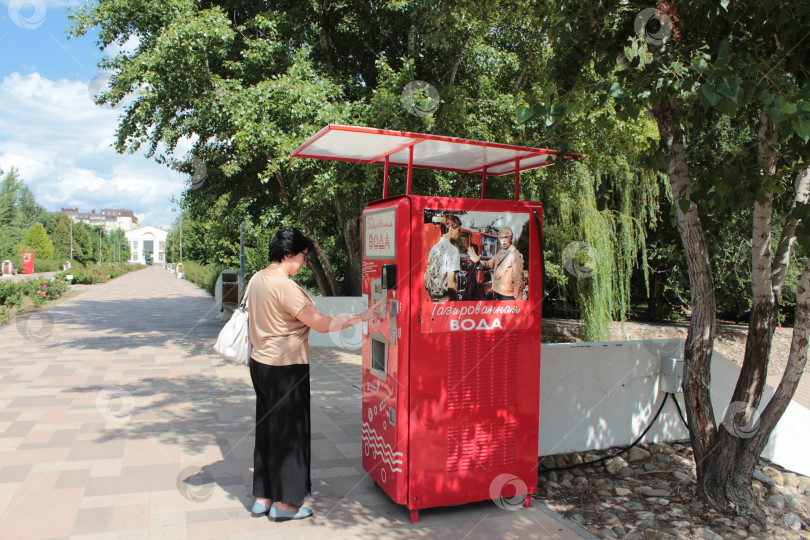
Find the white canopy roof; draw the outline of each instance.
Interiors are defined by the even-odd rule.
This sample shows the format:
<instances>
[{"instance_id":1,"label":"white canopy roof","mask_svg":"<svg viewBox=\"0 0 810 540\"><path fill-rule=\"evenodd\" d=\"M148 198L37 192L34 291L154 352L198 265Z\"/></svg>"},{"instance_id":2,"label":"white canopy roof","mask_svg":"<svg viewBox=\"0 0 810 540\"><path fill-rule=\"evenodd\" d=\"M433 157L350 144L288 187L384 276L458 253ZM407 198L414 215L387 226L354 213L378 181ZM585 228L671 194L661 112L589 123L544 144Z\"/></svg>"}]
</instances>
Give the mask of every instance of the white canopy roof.
<instances>
[{"instance_id":1,"label":"white canopy roof","mask_svg":"<svg viewBox=\"0 0 810 540\"><path fill-rule=\"evenodd\" d=\"M522 171L553 164L558 152L551 150L461 139L450 137L335 124L329 124L291 153L293 157L309 158L378 164L384 164L387 156L391 165L408 167L410 148L413 148L413 167L418 168L444 170L493 176L515 173L517 167ZM563 156L568 159L578 159L583 157L577 153Z\"/></svg>"}]
</instances>

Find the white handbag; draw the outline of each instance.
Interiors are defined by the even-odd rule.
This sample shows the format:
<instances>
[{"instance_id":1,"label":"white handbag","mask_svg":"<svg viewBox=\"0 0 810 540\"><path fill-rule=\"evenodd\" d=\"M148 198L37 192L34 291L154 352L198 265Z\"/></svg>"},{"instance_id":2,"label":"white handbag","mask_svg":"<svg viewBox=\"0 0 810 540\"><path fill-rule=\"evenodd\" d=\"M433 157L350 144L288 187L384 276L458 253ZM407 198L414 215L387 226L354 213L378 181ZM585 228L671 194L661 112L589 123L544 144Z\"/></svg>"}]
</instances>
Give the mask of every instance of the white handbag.
<instances>
[{"instance_id":1,"label":"white handbag","mask_svg":"<svg viewBox=\"0 0 810 540\"><path fill-rule=\"evenodd\" d=\"M240 303L233 313L230 319L221 330L214 345L214 350L226 359L243 364L247 364L252 350L252 346L250 342L248 327L248 294L252 278Z\"/></svg>"}]
</instances>

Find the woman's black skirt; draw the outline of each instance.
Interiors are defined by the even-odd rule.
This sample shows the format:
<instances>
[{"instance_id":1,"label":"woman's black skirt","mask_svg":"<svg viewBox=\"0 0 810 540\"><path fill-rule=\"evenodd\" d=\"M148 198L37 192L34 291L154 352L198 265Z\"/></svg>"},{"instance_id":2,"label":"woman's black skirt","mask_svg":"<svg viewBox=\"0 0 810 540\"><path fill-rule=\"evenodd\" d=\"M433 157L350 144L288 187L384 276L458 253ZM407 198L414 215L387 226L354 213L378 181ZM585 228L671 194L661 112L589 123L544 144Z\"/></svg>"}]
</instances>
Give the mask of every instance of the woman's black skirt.
<instances>
[{"instance_id":1,"label":"woman's black skirt","mask_svg":"<svg viewBox=\"0 0 810 540\"><path fill-rule=\"evenodd\" d=\"M256 415L253 495L258 498L266 498L272 501L295 505L300 505L311 490L310 467L311 454L310 393L309 365L271 366L250 359L250 374L256 394Z\"/></svg>"}]
</instances>

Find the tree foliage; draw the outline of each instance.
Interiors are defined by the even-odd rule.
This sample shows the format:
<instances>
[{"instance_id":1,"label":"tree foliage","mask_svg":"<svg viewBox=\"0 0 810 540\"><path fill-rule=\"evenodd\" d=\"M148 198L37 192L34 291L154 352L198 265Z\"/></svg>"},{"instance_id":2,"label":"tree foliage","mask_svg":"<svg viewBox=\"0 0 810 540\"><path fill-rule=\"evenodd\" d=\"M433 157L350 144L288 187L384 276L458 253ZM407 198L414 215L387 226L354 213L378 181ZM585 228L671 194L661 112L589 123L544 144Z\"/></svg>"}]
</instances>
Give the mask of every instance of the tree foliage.
<instances>
[{"instance_id":1,"label":"tree foliage","mask_svg":"<svg viewBox=\"0 0 810 540\"><path fill-rule=\"evenodd\" d=\"M32 226L38 216L44 210L36 202L33 194L23 181L16 167L12 167L0 183L0 226L10 226L20 228L26 228Z\"/></svg>"},{"instance_id":2,"label":"tree foliage","mask_svg":"<svg viewBox=\"0 0 810 540\"><path fill-rule=\"evenodd\" d=\"M612 107L604 106L596 116L578 115L578 124L567 130L555 129L559 118L572 115L544 65L557 54L537 27L545 25L531 3L513 3L506 9L498 2L436 2L424 0L370 3L347 0L320 4L283 1L199 4L186 0L169 4L139 1L104 0L73 10L75 36L97 27L100 47L136 38L139 47L104 60L101 65L115 72L112 89L100 99L126 103L115 146L122 153L144 148L157 159L192 175L192 184L184 194L184 257L233 262L239 222L250 222L255 240L283 225L296 225L317 241L311 275L323 294L359 294L361 266L359 213L368 201L380 198L380 167L290 158L290 152L328 123L360 124L390 129L445 134L472 139L590 151L582 168L567 174L563 162L554 167L559 171L526 173L522 178L525 198L556 193L566 174L576 175L582 193L594 193L592 208L571 204L578 212L545 221L550 228L560 231L558 254L573 239L599 242L603 260L597 277L591 281L566 277L560 287L582 301L591 336L603 335L607 319L621 316L628 309L629 269L643 260L644 228L655 219L656 202L645 187L654 181L654 171L638 172L639 137L654 131L651 122L630 127L619 122ZM480 180L442 171L414 171L414 194L478 197ZM441 98L433 114L414 115L402 103L403 89L413 80L430 81ZM493 179L487 188L490 198L510 197L510 183ZM598 146L583 144L593 140L618 146L615 156L603 158ZM404 172L393 170L390 192L404 192ZM547 98L548 116L527 114L539 97ZM612 185L626 187L626 195L603 197ZM175 155L183 140L194 147L188 155ZM623 293L615 303L607 290L612 287ZM600 221L588 221L591 208L600 211ZM641 195L635 205L621 201ZM250 238L248 247L265 251ZM210 246L195 243L203 237Z\"/></svg>"},{"instance_id":3,"label":"tree foliage","mask_svg":"<svg viewBox=\"0 0 810 540\"><path fill-rule=\"evenodd\" d=\"M54 247L44 228L38 221L35 225L27 230L20 246L20 251L29 251L33 252L35 257L39 257L47 259L52 259L54 252Z\"/></svg>"},{"instance_id":4,"label":"tree foliage","mask_svg":"<svg viewBox=\"0 0 810 540\"><path fill-rule=\"evenodd\" d=\"M668 153L668 170L679 234L684 245L691 292L692 316L684 350L686 410L697 466L699 495L720 510L764 518L750 489L753 467L797 385L807 360L807 335L810 330L810 266L805 255L797 287L794 339L782 381L759 417L758 430L744 439L717 425L711 399L709 378L718 298L706 234L707 226L731 217L750 216L750 313L748 337L741 373L731 400L744 408L743 422L751 423L760 404L774 329L795 242L806 242L807 199L810 170L805 171L810 114L806 65L810 48L804 42L810 11L806 4L689 1L649 8L647 21L637 7L615 2L595 3L573 0L549 4L546 14L561 68L553 73L566 81L569 100L596 91L604 102L613 97L619 114L630 121L643 113L655 120L660 136L660 149ZM704 145L711 147L719 132L727 136L723 150L710 156L692 154ZM666 31L651 33L645 24L654 17Z\"/></svg>"}]
</instances>

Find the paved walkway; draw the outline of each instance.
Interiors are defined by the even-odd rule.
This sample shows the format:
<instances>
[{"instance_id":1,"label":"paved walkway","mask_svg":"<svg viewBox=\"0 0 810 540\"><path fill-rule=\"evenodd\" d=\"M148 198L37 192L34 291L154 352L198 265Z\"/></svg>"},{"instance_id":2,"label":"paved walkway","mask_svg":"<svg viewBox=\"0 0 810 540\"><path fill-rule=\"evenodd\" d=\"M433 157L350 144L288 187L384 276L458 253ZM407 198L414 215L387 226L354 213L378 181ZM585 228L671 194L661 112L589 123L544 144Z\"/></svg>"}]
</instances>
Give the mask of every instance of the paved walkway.
<instances>
[{"instance_id":1,"label":"paved walkway","mask_svg":"<svg viewBox=\"0 0 810 540\"><path fill-rule=\"evenodd\" d=\"M539 504L510 513L489 502L421 511L419 524L410 525L406 508L392 503L361 469L359 372L356 353L332 350L314 350L312 377L313 462L313 519L279 524L249 517L253 435L253 393L246 368L222 362L210 348L222 324L216 321L212 298L197 287L160 268L149 268L94 287L21 322L0 329L0 535L4 540L57 538L98 539L122 538L265 539L270 535L292 538L503 538L570 539L595 537Z\"/></svg>"}]
</instances>

